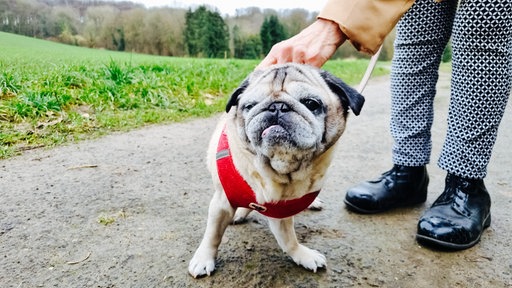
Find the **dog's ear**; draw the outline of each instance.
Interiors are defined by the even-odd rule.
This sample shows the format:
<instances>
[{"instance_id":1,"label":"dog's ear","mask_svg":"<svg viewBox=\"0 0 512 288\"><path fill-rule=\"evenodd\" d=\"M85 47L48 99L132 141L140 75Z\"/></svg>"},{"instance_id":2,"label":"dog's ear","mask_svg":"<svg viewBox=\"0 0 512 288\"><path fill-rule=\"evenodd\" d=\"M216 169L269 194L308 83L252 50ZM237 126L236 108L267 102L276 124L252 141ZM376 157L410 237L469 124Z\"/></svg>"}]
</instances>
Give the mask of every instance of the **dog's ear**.
<instances>
[{"instance_id":1,"label":"dog's ear","mask_svg":"<svg viewBox=\"0 0 512 288\"><path fill-rule=\"evenodd\" d=\"M238 104L238 97L245 91L249 84L249 80L247 77L242 83L232 94L230 98L227 103L226 108L226 112L227 114L230 110L232 106L237 106Z\"/></svg>"},{"instance_id":2,"label":"dog's ear","mask_svg":"<svg viewBox=\"0 0 512 288\"><path fill-rule=\"evenodd\" d=\"M364 97L354 89L346 84L340 79L328 72L323 70L319 73L334 94L335 93L340 99L342 104L346 109L350 108L355 115L359 115L363 105L365 101Z\"/></svg>"}]
</instances>

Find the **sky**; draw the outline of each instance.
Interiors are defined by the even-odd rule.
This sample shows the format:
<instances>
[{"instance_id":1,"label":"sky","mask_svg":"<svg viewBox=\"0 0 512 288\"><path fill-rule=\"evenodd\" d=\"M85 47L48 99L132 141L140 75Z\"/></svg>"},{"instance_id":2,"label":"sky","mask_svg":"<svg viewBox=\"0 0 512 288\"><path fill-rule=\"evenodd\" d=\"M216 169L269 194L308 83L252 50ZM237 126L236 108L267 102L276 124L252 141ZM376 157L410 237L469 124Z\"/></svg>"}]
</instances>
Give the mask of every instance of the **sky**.
<instances>
[{"instance_id":1,"label":"sky","mask_svg":"<svg viewBox=\"0 0 512 288\"><path fill-rule=\"evenodd\" d=\"M285 9L302 8L311 11L320 11L327 0L304 0L300 1L294 0L131 0L129 1L144 4L147 8L164 6L177 7L182 7L186 8L195 5L207 4L208 5L217 7L222 14L234 15L236 10L236 9L250 7L271 8L276 10Z\"/></svg>"}]
</instances>

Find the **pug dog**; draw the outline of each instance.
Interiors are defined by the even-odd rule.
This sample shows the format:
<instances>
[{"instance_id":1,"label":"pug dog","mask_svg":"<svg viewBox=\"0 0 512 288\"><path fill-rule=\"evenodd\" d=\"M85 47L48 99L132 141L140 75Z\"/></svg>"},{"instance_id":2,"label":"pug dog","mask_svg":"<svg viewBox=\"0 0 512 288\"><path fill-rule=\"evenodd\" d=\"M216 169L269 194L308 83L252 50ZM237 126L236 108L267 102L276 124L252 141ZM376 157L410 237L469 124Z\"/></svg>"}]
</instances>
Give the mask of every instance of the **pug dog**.
<instances>
[{"instance_id":1,"label":"pug dog","mask_svg":"<svg viewBox=\"0 0 512 288\"><path fill-rule=\"evenodd\" d=\"M283 64L252 72L232 95L227 104L226 110L212 136L207 154L207 164L212 176L215 191L209 206L206 230L199 246L189 264L188 271L194 277L209 275L215 270L215 260L222 237L228 225L233 222L242 222L253 209L267 217L269 226L281 249L291 257L295 263L315 272L326 265L326 257L317 251L306 247L298 242L294 229L293 216L305 209L314 202L324 182L324 177L332 159L337 141L344 131L349 110L358 115L364 103L364 97L341 80L329 73L311 66L299 64Z\"/></svg>"}]
</instances>

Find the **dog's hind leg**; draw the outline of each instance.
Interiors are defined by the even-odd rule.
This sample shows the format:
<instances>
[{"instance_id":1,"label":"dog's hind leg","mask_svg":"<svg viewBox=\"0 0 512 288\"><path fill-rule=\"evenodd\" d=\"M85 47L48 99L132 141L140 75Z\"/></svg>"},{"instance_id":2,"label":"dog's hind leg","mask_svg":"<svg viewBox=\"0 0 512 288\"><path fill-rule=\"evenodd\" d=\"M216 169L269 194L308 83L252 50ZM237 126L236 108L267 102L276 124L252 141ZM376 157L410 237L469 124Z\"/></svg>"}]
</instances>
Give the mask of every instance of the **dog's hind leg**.
<instances>
[{"instance_id":1,"label":"dog's hind leg","mask_svg":"<svg viewBox=\"0 0 512 288\"><path fill-rule=\"evenodd\" d=\"M309 210L317 211L321 211L323 208L323 202L318 196L308 207Z\"/></svg>"},{"instance_id":2,"label":"dog's hind leg","mask_svg":"<svg viewBox=\"0 0 512 288\"><path fill-rule=\"evenodd\" d=\"M247 208L237 208L235 215L232 222L234 224L240 224L246 222L247 218L246 220L247 216L254 210Z\"/></svg>"},{"instance_id":3,"label":"dog's hind leg","mask_svg":"<svg viewBox=\"0 0 512 288\"><path fill-rule=\"evenodd\" d=\"M320 268L326 266L326 257L318 251L309 248L299 243L295 234L293 217L283 218L285 219L268 218L270 228L282 250L291 256L291 257L295 263L315 272Z\"/></svg>"},{"instance_id":4,"label":"dog's hind leg","mask_svg":"<svg viewBox=\"0 0 512 288\"><path fill-rule=\"evenodd\" d=\"M231 222L235 211L228 202L223 191L216 191L210 203L209 207L207 224L204 236L199 246L189 264L188 270L191 275L196 278L200 276L209 275L215 270L215 260L219 246L226 228Z\"/></svg>"}]
</instances>

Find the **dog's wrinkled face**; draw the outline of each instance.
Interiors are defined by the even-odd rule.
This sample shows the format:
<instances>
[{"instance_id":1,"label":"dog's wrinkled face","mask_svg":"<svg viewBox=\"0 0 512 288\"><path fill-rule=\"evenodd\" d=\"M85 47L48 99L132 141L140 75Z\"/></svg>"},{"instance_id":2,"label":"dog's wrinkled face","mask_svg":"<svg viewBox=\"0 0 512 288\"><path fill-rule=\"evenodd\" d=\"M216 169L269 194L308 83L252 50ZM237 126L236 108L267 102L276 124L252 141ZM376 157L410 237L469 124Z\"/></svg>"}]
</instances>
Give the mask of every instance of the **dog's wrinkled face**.
<instances>
[{"instance_id":1,"label":"dog's wrinkled face","mask_svg":"<svg viewBox=\"0 0 512 288\"><path fill-rule=\"evenodd\" d=\"M301 165L307 163L333 145L344 131L346 118L349 107L357 116L365 100L362 96L339 79L324 71L306 65L290 64L272 66L266 70L253 72L234 93L227 106L229 112L236 105L236 111L232 111L240 138L247 145L247 149L270 164L273 170L280 174L286 174L299 170Z\"/></svg>"}]
</instances>

